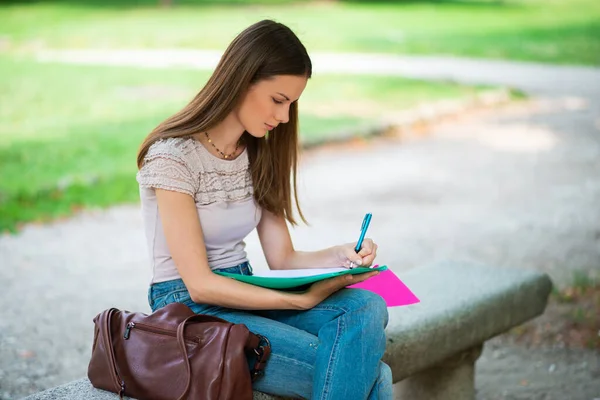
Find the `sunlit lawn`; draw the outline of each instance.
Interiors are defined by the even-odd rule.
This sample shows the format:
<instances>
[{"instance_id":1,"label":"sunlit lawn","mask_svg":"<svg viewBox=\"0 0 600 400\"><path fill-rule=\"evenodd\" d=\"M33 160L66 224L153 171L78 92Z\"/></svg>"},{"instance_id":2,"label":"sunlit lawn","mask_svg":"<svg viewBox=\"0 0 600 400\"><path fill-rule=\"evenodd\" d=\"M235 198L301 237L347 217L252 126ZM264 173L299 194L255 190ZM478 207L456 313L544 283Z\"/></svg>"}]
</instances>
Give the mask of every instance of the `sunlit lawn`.
<instances>
[{"instance_id":1,"label":"sunlit lawn","mask_svg":"<svg viewBox=\"0 0 600 400\"><path fill-rule=\"evenodd\" d=\"M0 5L0 49L12 51L31 51L42 48L159 48L171 47L223 49L242 28L262 18L273 18L291 26L311 51L350 51L455 55L572 64L600 65L600 1L596 0L432 1L362 2L326 1L265 1L270 4L222 5L228 1L174 0L175 6L168 9L157 6L158 0L139 0L136 7L124 6L132 1L65 1L26 2L21 5Z\"/></svg>"},{"instance_id":2,"label":"sunlit lawn","mask_svg":"<svg viewBox=\"0 0 600 400\"><path fill-rule=\"evenodd\" d=\"M56 64L42 64L0 56L0 216L0 232L7 229L12 230L21 222L40 220L68 214L75 208L83 206L100 206L138 200L137 184L135 180L137 147L145 135L164 118L186 104L208 78L208 73L182 69L157 70L117 67L94 67ZM431 83L387 77L343 76L317 76L311 80L300 102L302 142L306 143L323 140L341 134L363 134L365 127L372 126L382 117L425 101L468 96L479 90L452 84Z\"/></svg>"}]
</instances>

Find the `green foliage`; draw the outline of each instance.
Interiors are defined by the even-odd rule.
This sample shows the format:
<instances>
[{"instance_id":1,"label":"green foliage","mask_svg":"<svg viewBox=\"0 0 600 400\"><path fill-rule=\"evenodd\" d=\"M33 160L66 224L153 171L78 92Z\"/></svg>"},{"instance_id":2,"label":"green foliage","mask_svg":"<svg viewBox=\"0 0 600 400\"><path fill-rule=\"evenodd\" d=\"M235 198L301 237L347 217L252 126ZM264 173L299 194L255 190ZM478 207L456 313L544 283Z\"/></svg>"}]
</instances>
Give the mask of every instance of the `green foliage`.
<instances>
[{"instance_id":1,"label":"green foliage","mask_svg":"<svg viewBox=\"0 0 600 400\"><path fill-rule=\"evenodd\" d=\"M72 213L74 209L134 201L138 200L136 152L143 138L162 120L185 105L205 83L209 73L186 69L163 70L46 64L0 56L0 147L0 216L0 231L16 229L20 222L47 220ZM471 95L476 89L450 84L436 84L388 77L340 76L317 76L310 81L300 103L302 140L307 143L318 142L343 134L364 135L364 130L389 113L425 101Z\"/></svg>"},{"instance_id":2,"label":"green foliage","mask_svg":"<svg viewBox=\"0 0 600 400\"><path fill-rule=\"evenodd\" d=\"M221 51L242 28L262 18L272 18L287 24L301 37L310 51L352 51L427 54L441 54L573 64L600 65L600 3L596 0L534 0L512 1L413 1L381 2L311 1L301 2L269 0L232 5L230 1L177 1L169 8L160 7L158 1L147 0L136 2L101 2L49 1L1 6L0 42L12 51L30 51L39 47L62 48L209 48Z\"/></svg>"}]
</instances>

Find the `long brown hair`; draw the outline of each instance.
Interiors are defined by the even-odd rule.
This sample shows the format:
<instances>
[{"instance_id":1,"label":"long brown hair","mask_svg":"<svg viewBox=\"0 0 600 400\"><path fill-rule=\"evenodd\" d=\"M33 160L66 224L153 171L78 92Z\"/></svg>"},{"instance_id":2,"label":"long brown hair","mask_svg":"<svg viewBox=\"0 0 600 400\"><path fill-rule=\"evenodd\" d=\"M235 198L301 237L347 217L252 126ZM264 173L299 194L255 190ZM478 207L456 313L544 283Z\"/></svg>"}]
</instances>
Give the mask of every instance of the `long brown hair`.
<instances>
[{"instance_id":1,"label":"long brown hair","mask_svg":"<svg viewBox=\"0 0 600 400\"><path fill-rule=\"evenodd\" d=\"M190 136L197 133L209 130L222 121L237 105L251 85L265 79L278 75L290 75L312 77L312 64L305 48L295 34L285 25L269 20L263 20L250 26L240 33L229 45L212 75L206 84L190 103L181 110L158 125L145 139L140 147L137 158L138 169L142 167L145 155L152 144L161 139ZM297 102L290 105L288 123L280 124L263 138L257 138L244 131L243 139L247 147L254 190L254 197L259 206L278 216L282 216L293 225L297 224L292 212L292 189L297 210L302 221L306 222L299 205L297 192L298 124L298 113Z\"/></svg>"}]
</instances>

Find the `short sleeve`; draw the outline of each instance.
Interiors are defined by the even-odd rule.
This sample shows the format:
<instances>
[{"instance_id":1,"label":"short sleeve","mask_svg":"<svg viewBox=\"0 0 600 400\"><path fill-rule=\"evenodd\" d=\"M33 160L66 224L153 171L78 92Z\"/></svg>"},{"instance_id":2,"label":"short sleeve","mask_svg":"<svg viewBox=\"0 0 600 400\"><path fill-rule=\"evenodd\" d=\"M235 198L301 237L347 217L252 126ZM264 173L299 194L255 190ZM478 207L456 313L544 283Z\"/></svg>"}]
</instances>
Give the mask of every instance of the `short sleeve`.
<instances>
[{"instance_id":1,"label":"short sleeve","mask_svg":"<svg viewBox=\"0 0 600 400\"><path fill-rule=\"evenodd\" d=\"M156 188L180 192L194 196L197 191L199 182L194 176L193 172L182 151L169 140L164 140L155 143L150 147L144 159L144 163L138 172L136 178L141 187Z\"/></svg>"}]
</instances>

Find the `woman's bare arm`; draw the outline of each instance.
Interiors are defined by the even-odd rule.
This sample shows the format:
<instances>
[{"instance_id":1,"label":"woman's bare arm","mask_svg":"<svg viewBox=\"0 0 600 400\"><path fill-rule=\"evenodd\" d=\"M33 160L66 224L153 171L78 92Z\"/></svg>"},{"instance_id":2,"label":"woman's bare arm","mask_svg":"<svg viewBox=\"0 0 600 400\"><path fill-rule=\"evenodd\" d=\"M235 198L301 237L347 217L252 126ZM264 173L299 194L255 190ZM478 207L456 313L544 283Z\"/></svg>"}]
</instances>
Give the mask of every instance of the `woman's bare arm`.
<instances>
[{"instance_id":1,"label":"woman's bare arm","mask_svg":"<svg viewBox=\"0 0 600 400\"><path fill-rule=\"evenodd\" d=\"M168 247L179 272L194 302L239 309L305 309L306 305L301 296L280 291L272 290L248 284L215 274L211 270L208 263L205 245L195 203L191 196L178 192L156 189L156 193L159 211Z\"/></svg>"},{"instance_id":2,"label":"woman's bare arm","mask_svg":"<svg viewBox=\"0 0 600 400\"><path fill-rule=\"evenodd\" d=\"M201 226L193 198L187 194L171 191L156 189L157 202L167 244L177 268L194 302L238 309L256 310L265 309L284 309L305 310L314 307L333 293L347 286L367 279L378 272L367 273L356 276L348 275L332 278L315 283L305 292L300 294L274 290L248 284L213 273L209 266Z\"/></svg>"},{"instance_id":3,"label":"woman's bare arm","mask_svg":"<svg viewBox=\"0 0 600 400\"><path fill-rule=\"evenodd\" d=\"M262 216L257 229L263 251L270 269L278 270L285 269L320 268L337 267L342 266L344 259L340 255L342 251L339 246L335 246L321 250L315 251L296 251L293 246L288 227L283 217L275 215L263 209Z\"/></svg>"}]
</instances>

